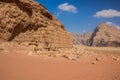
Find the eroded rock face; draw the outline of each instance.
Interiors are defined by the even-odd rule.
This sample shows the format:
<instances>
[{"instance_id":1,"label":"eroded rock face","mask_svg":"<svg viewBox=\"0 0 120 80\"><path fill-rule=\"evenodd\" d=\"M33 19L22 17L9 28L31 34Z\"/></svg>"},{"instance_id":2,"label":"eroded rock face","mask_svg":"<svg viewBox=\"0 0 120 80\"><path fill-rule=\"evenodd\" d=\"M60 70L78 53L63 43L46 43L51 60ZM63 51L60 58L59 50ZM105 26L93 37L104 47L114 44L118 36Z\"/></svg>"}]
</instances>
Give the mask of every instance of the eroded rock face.
<instances>
[{"instance_id":1,"label":"eroded rock face","mask_svg":"<svg viewBox=\"0 0 120 80\"><path fill-rule=\"evenodd\" d=\"M91 42L91 46L116 46L114 47L120 46L120 29L118 29L114 26L104 23L102 23L97 27L96 28L93 33L90 40Z\"/></svg>"},{"instance_id":2,"label":"eroded rock face","mask_svg":"<svg viewBox=\"0 0 120 80\"><path fill-rule=\"evenodd\" d=\"M65 29L61 22L58 21L54 16L50 14L42 4L35 2L33 1L35 0L0 0L0 41L13 41L21 43L24 42L35 42L39 44L43 43L44 44L47 46L54 47L72 47L73 43L73 40L71 36Z\"/></svg>"},{"instance_id":3,"label":"eroded rock face","mask_svg":"<svg viewBox=\"0 0 120 80\"><path fill-rule=\"evenodd\" d=\"M83 44L84 45L88 45L86 46L90 45L90 44L89 40L92 34L93 33L87 32L86 32L82 34L75 33L71 33L72 37L73 36L75 46L76 45Z\"/></svg>"}]
</instances>

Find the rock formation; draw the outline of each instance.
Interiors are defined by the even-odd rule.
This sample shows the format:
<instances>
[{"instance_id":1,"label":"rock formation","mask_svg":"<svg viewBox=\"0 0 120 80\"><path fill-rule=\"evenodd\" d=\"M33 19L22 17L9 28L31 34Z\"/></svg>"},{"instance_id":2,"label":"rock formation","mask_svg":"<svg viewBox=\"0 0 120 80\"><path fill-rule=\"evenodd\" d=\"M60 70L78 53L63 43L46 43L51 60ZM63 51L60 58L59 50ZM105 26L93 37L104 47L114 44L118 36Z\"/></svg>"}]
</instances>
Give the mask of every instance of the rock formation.
<instances>
[{"instance_id":1,"label":"rock formation","mask_svg":"<svg viewBox=\"0 0 120 80\"><path fill-rule=\"evenodd\" d=\"M73 35L73 40L75 41L73 41L75 45L77 45L81 44L81 34L77 33L71 33L72 37Z\"/></svg>"},{"instance_id":2,"label":"rock formation","mask_svg":"<svg viewBox=\"0 0 120 80\"><path fill-rule=\"evenodd\" d=\"M73 40L70 34L67 32L66 31L62 23L57 20L53 15L51 15L43 5L34 1L35 0L0 0L0 41L9 41L22 43L25 42L41 44L42 46L42 44L46 46L59 48L62 47L72 47L73 43Z\"/></svg>"},{"instance_id":3,"label":"rock formation","mask_svg":"<svg viewBox=\"0 0 120 80\"><path fill-rule=\"evenodd\" d=\"M71 33L72 37L73 36L75 46L76 45L82 44L85 45L90 45L89 40L92 34L93 33L87 32L86 32L82 34L75 33Z\"/></svg>"},{"instance_id":4,"label":"rock formation","mask_svg":"<svg viewBox=\"0 0 120 80\"><path fill-rule=\"evenodd\" d=\"M120 46L120 29L116 29L118 28L116 27L115 26L104 23L102 23L97 27L96 28L93 33L90 40L91 42L91 46L116 46L114 47Z\"/></svg>"}]
</instances>

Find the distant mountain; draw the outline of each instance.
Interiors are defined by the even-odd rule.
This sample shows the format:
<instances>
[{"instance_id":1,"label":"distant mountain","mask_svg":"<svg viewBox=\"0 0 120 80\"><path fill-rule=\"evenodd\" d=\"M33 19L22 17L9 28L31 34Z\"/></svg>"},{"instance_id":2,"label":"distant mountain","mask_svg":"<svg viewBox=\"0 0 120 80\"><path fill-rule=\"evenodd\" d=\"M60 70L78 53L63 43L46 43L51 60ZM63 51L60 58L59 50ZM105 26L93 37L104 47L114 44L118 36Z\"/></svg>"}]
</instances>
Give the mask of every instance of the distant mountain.
<instances>
[{"instance_id":1,"label":"distant mountain","mask_svg":"<svg viewBox=\"0 0 120 80\"><path fill-rule=\"evenodd\" d=\"M116 27L112 25L104 23L102 23L97 27L96 27L90 39L90 45L93 46L116 46L114 47L120 46L120 29L119 29Z\"/></svg>"},{"instance_id":2,"label":"distant mountain","mask_svg":"<svg viewBox=\"0 0 120 80\"><path fill-rule=\"evenodd\" d=\"M86 32L82 34L75 33L71 33L72 37L73 36L75 46L76 45L82 44L85 45L90 45L89 40L92 34L93 33L87 32Z\"/></svg>"}]
</instances>

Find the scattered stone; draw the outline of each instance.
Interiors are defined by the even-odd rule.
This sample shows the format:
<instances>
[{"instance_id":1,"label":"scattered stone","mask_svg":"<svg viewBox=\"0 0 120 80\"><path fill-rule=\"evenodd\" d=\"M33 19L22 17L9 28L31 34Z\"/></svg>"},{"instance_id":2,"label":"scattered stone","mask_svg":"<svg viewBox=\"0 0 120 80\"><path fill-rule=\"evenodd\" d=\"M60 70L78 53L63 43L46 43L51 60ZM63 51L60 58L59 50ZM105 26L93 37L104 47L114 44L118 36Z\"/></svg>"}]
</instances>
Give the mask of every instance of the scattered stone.
<instances>
[{"instance_id":1,"label":"scattered stone","mask_svg":"<svg viewBox=\"0 0 120 80\"><path fill-rule=\"evenodd\" d=\"M33 54L33 52L31 51L27 54L30 56L34 55Z\"/></svg>"},{"instance_id":2,"label":"scattered stone","mask_svg":"<svg viewBox=\"0 0 120 80\"><path fill-rule=\"evenodd\" d=\"M38 51L34 53L37 55L42 55L43 53L44 52Z\"/></svg>"},{"instance_id":3,"label":"scattered stone","mask_svg":"<svg viewBox=\"0 0 120 80\"><path fill-rule=\"evenodd\" d=\"M34 51L37 52L41 51L41 48L37 47L34 47Z\"/></svg>"},{"instance_id":4,"label":"scattered stone","mask_svg":"<svg viewBox=\"0 0 120 80\"><path fill-rule=\"evenodd\" d=\"M23 42L25 43L17 43L21 46L29 47L30 45L29 46L27 42Z\"/></svg>"},{"instance_id":5,"label":"scattered stone","mask_svg":"<svg viewBox=\"0 0 120 80\"><path fill-rule=\"evenodd\" d=\"M0 48L0 51L3 51L5 49Z\"/></svg>"},{"instance_id":6,"label":"scattered stone","mask_svg":"<svg viewBox=\"0 0 120 80\"><path fill-rule=\"evenodd\" d=\"M95 60L93 63L92 61L92 64L96 64Z\"/></svg>"},{"instance_id":7,"label":"scattered stone","mask_svg":"<svg viewBox=\"0 0 120 80\"><path fill-rule=\"evenodd\" d=\"M9 53L11 51L8 50L4 50L5 53Z\"/></svg>"},{"instance_id":8,"label":"scattered stone","mask_svg":"<svg viewBox=\"0 0 120 80\"><path fill-rule=\"evenodd\" d=\"M53 57L55 58L57 56L54 54L52 54L48 56Z\"/></svg>"},{"instance_id":9,"label":"scattered stone","mask_svg":"<svg viewBox=\"0 0 120 80\"><path fill-rule=\"evenodd\" d=\"M70 58L66 55L62 55L62 57L69 59Z\"/></svg>"},{"instance_id":10,"label":"scattered stone","mask_svg":"<svg viewBox=\"0 0 120 80\"><path fill-rule=\"evenodd\" d=\"M100 61L100 58L97 58L94 60L99 61Z\"/></svg>"},{"instance_id":11,"label":"scattered stone","mask_svg":"<svg viewBox=\"0 0 120 80\"><path fill-rule=\"evenodd\" d=\"M113 57L112 59L115 61L119 61L119 58Z\"/></svg>"},{"instance_id":12,"label":"scattered stone","mask_svg":"<svg viewBox=\"0 0 120 80\"><path fill-rule=\"evenodd\" d=\"M76 60L78 57L76 55L72 54L65 54L67 55L63 55L63 57L68 59L71 60Z\"/></svg>"},{"instance_id":13,"label":"scattered stone","mask_svg":"<svg viewBox=\"0 0 120 80\"><path fill-rule=\"evenodd\" d=\"M93 52L91 51L87 51L84 49L83 49L79 46L73 46L73 48L66 48L58 49L59 54L63 54L64 53L66 55L61 56L70 60L75 60L81 57L82 56L87 55L85 54L93 55Z\"/></svg>"}]
</instances>

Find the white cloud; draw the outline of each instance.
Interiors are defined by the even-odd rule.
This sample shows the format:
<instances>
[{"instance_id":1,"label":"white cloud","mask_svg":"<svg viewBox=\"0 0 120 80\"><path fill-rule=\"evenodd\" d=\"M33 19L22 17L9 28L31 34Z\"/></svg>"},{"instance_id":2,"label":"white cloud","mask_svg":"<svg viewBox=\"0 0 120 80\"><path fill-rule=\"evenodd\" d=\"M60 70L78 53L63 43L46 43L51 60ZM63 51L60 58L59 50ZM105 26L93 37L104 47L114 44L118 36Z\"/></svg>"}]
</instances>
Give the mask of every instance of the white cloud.
<instances>
[{"instance_id":1,"label":"white cloud","mask_svg":"<svg viewBox=\"0 0 120 80\"><path fill-rule=\"evenodd\" d=\"M78 12L76 7L67 3L64 3L58 6L58 7L60 10L69 12L76 13Z\"/></svg>"},{"instance_id":2,"label":"white cloud","mask_svg":"<svg viewBox=\"0 0 120 80\"><path fill-rule=\"evenodd\" d=\"M112 9L107 9L109 10L104 10L96 12L97 13L93 16L99 18L101 17L104 18L111 18L116 17L120 17L120 11L119 11Z\"/></svg>"},{"instance_id":3,"label":"white cloud","mask_svg":"<svg viewBox=\"0 0 120 80\"><path fill-rule=\"evenodd\" d=\"M114 25L114 23L110 22L106 22L106 24L110 25Z\"/></svg>"},{"instance_id":4,"label":"white cloud","mask_svg":"<svg viewBox=\"0 0 120 80\"><path fill-rule=\"evenodd\" d=\"M61 11L57 12L53 14L57 17L63 12Z\"/></svg>"},{"instance_id":5,"label":"white cloud","mask_svg":"<svg viewBox=\"0 0 120 80\"><path fill-rule=\"evenodd\" d=\"M120 26L115 24L111 22L106 22L106 24L114 26L118 29L120 29Z\"/></svg>"}]
</instances>

